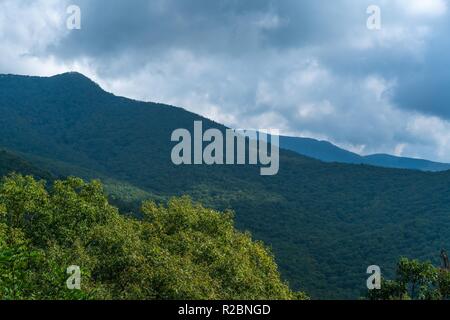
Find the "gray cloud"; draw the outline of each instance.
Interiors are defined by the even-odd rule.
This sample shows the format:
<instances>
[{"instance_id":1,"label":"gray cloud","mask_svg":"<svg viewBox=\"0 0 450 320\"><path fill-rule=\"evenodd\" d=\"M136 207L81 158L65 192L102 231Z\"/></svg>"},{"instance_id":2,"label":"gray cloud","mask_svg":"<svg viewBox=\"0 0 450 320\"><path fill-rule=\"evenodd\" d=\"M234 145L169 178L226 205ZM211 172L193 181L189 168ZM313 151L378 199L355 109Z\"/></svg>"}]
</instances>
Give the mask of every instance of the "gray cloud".
<instances>
[{"instance_id":1,"label":"gray cloud","mask_svg":"<svg viewBox=\"0 0 450 320\"><path fill-rule=\"evenodd\" d=\"M395 101L400 107L407 108L411 108L429 114L440 116L449 119L450 115L450 41L448 34L448 30L450 30L450 20L449 23L440 29L439 33L435 34L425 49L423 60L410 68L410 69L399 75L400 83L395 96Z\"/></svg>"}]
</instances>

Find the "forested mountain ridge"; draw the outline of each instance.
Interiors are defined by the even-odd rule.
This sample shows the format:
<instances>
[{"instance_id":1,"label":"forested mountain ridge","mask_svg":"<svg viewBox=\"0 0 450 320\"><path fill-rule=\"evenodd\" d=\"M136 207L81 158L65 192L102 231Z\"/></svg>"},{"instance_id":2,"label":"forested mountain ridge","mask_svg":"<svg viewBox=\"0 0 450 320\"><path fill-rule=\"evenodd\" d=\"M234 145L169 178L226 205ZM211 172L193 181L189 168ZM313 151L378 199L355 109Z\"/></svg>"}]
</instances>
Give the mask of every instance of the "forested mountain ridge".
<instances>
[{"instance_id":1,"label":"forested mountain ridge","mask_svg":"<svg viewBox=\"0 0 450 320\"><path fill-rule=\"evenodd\" d=\"M355 164L364 164L389 168L408 169L426 171L443 171L450 170L450 164L430 161L421 159L402 157L384 154L376 154L364 156L354 153L338 147L326 141L320 141L315 139L307 138L280 136L280 146L285 149L293 151L299 154L327 162L337 162Z\"/></svg>"},{"instance_id":2,"label":"forested mountain ridge","mask_svg":"<svg viewBox=\"0 0 450 320\"><path fill-rule=\"evenodd\" d=\"M254 236L272 247L282 275L297 290L307 291L314 298L358 298L365 287L367 265L378 264L388 277L393 274L399 256L434 260L441 247L450 247L450 172L430 173L416 171L380 168L364 165L326 163L282 150L280 156L280 170L278 175L271 177L260 177L258 168L251 166L174 166L170 159L171 144L170 137L173 130L179 128L192 129L194 120L202 120L205 128L214 127L224 130L224 126L181 109L165 105L135 101L107 93L81 74L71 73L48 78L13 76L0 76L0 147L16 152L33 163L37 159L43 159L45 170L55 170L52 174L59 175L62 166L66 173L77 175L81 171L89 178L104 177L123 182L161 199L166 199L171 196L187 194L206 205L222 210L230 208L236 211L236 226L242 230L250 230Z\"/></svg>"}]
</instances>

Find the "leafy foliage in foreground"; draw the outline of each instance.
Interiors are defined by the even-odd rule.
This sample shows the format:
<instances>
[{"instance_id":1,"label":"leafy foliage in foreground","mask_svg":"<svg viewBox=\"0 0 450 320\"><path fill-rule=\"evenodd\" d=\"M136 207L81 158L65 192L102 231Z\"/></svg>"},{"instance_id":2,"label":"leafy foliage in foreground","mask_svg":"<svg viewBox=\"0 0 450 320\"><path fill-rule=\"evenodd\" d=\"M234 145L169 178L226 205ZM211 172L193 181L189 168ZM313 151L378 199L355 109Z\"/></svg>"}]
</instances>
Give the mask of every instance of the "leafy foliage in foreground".
<instances>
[{"instance_id":1,"label":"leafy foliage in foreground","mask_svg":"<svg viewBox=\"0 0 450 320\"><path fill-rule=\"evenodd\" d=\"M438 268L432 265L431 262L422 262L418 260L410 260L406 258L401 258L397 265L396 280L388 280L382 279L381 290L373 290L369 291L367 297L371 300L444 300L450 298L450 270Z\"/></svg>"},{"instance_id":2,"label":"leafy foliage in foreground","mask_svg":"<svg viewBox=\"0 0 450 320\"><path fill-rule=\"evenodd\" d=\"M231 212L220 213L195 204L188 197L171 199L166 206L147 201L142 205L143 220L122 216L117 209L109 204L99 181L87 183L77 177L55 182L48 192L44 183L29 176L11 175L0 184L0 299L287 299L306 298L304 294L291 292L287 285L281 281L274 259L261 242L253 242L249 234L235 231ZM80 265L82 273L82 291L68 290L66 286L66 268L72 265Z\"/></svg>"}]
</instances>

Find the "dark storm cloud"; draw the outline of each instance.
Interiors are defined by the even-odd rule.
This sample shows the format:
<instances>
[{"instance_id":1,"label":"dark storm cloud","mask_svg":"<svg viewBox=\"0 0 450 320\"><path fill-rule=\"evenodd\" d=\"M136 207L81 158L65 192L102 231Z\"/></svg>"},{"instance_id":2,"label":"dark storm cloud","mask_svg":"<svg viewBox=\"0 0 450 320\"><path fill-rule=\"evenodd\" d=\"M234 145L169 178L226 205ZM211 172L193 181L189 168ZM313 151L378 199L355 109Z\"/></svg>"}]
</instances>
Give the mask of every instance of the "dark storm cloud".
<instances>
[{"instance_id":1,"label":"dark storm cloud","mask_svg":"<svg viewBox=\"0 0 450 320\"><path fill-rule=\"evenodd\" d=\"M82 8L83 16L83 31L72 33L56 46L52 48L56 53L66 57L76 57L82 54L97 56L109 56L128 51L155 53L176 48L212 54L229 54L233 55L258 54L258 49L270 48L283 49L338 43L346 34L354 29L360 30L365 28L367 1L340 0L336 5L324 5L312 0L285 0L281 1L267 0L248 0L244 1L230 0L137 0L129 2L114 0L78 0L74 2Z\"/></svg>"},{"instance_id":2,"label":"dark storm cloud","mask_svg":"<svg viewBox=\"0 0 450 320\"><path fill-rule=\"evenodd\" d=\"M447 35L438 30L425 54L424 61L420 61L404 48L404 39L395 40L387 46L377 46L366 49L360 49L349 46L349 36L356 35L369 38L373 36L364 28L367 17L365 10L370 4L386 5L384 1L357 1L345 0L337 1L332 5L310 0L286 0L282 1L258 0L239 1L235 0L182 0L136 0L132 1L78 0L74 3L81 7L83 15L83 30L71 33L60 42L49 48L48 52L69 60L85 56L97 59L99 66L103 63L110 65L121 56L127 56L127 71L122 64L119 72L132 72L153 58L166 54L171 50L180 49L203 55L226 55L250 60L255 56L264 55L265 50L277 50L300 49L309 50L331 70L353 77L375 73L386 77L399 79L395 94L395 102L401 107L449 117L450 90L445 90L450 80L448 70L450 66L449 41ZM407 20L404 13L396 7L392 6L381 12L387 25L403 22L406 30L416 28L421 19ZM106 73L115 68L98 67ZM448 24L438 28L449 30Z\"/></svg>"},{"instance_id":3,"label":"dark storm cloud","mask_svg":"<svg viewBox=\"0 0 450 320\"><path fill-rule=\"evenodd\" d=\"M175 49L187 49L195 51L214 53L241 52L251 44L245 41L253 37L253 26L249 25L258 14L262 14L270 10L270 2L265 0L233 1L186 0L182 1L170 0L155 0L115 1L99 0L95 1L79 0L75 2L81 7L83 15L83 30L72 33L52 49L62 56L75 58L82 54L96 57L103 56L109 57L129 51L140 54L163 54L165 50ZM151 60L151 55L146 57Z\"/></svg>"},{"instance_id":4,"label":"dark storm cloud","mask_svg":"<svg viewBox=\"0 0 450 320\"><path fill-rule=\"evenodd\" d=\"M429 114L437 115L445 118L450 119L450 38L448 33L450 30L450 21L438 34L437 33L429 43L425 51L423 61L413 66L408 70L401 74L399 87L395 95L395 102L400 106L406 108L411 108Z\"/></svg>"}]
</instances>

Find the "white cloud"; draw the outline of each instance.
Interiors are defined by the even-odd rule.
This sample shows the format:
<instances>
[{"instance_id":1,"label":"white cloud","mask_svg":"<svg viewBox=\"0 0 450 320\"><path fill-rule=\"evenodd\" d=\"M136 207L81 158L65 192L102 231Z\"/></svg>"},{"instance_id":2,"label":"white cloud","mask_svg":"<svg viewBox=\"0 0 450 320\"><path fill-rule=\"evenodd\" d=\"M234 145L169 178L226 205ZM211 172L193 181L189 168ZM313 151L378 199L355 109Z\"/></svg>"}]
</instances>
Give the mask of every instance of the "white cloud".
<instances>
[{"instance_id":1,"label":"white cloud","mask_svg":"<svg viewBox=\"0 0 450 320\"><path fill-rule=\"evenodd\" d=\"M402 8L410 15L417 16L432 16L430 17L446 15L447 11L448 4L446 0L397 0Z\"/></svg>"},{"instance_id":2,"label":"white cloud","mask_svg":"<svg viewBox=\"0 0 450 320\"><path fill-rule=\"evenodd\" d=\"M407 145L408 144L402 143L401 143L397 145L394 150L394 155L399 156L403 156L403 154L404 150Z\"/></svg>"},{"instance_id":3,"label":"white cloud","mask_svg":"<svg viewBox=\"0 0 450 320\"><path fill-rule=\"evenodd\" d=\"M50 0L39 0L35 1L17 0L2 0L0 3L0 50L1 54L0 63L0 72L5 73L20 73L42 75L51 75L59 72L65 69L53 56L38 57L37 53L41 52L46 49L48 45L55 43L65 35L67 31L64 24L65 12L64 1Z\"/></svg>"},{"instance_id":4,"label":"white cloud","mask_svg":"<svg viewBox=\"0 0 450 320\"><path fill-rule=\"evenodd\" d=\"M419 145L413 146L414 148L410 148L404 152L415 153L418 157L425 152L432 152L434 158L440 161L447 162L450 157L450 122L433 116L416 115L415 117L410 118L407 122L406 129L411 135L416 137L418 142L419 141L423 142Z\"/></svg>"}]
</instances>

